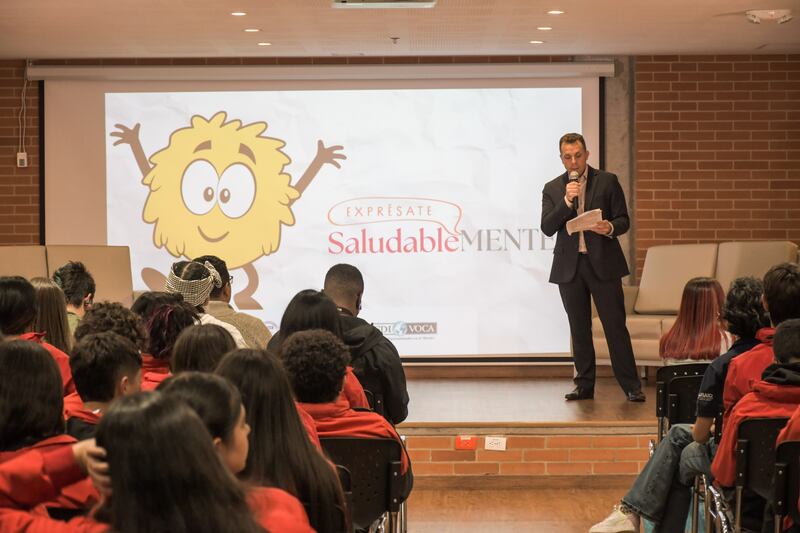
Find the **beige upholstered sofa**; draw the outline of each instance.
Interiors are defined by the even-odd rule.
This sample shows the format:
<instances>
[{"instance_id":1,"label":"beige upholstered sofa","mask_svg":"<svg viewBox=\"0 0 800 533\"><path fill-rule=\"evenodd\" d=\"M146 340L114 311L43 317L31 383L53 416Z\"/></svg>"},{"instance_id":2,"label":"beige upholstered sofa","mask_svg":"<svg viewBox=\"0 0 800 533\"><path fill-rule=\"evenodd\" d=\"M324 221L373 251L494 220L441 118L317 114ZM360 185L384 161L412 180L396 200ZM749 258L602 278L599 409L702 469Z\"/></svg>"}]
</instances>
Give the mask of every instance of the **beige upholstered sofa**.
<instances>
[{"instance_id":1,"label":"beige upholstered sofa","mask_svg":"<svg viewBox=\"0 0 800 533\"><path fill-rule=\"evenodd\" d=\"M0 246L0 275L20 275L30 279L32 277L50 277L61 266L71 260L82 261L95 279L97 290L95 301L114 301L130 307L133 297L130 254L128 246L55 245L45 246Z\"/></svg>"},{"instance_id":2,"label":"beige upholstered sofa","mask_svg":"<svg viewBox=\"0 0 800 533\"><path fill-rule=\"evenodd\" d=\"M795 243L784 241L763 241L759 242L734 242L656 246L648 249L639 287L624 287L628 329L630 333L637 364L641 366L661 366L661 361L658 354L659 340L669 329L675 321L683 289L687 281L694 277L703 276L716 278L725 290L736 277L750 275L761 278L771 266L784 262L798 262L798 247ZM595 316L592 325L593 337L598 363L609 363L609 353L604 333L599 318Z\"/></svg>"}]
</instances>

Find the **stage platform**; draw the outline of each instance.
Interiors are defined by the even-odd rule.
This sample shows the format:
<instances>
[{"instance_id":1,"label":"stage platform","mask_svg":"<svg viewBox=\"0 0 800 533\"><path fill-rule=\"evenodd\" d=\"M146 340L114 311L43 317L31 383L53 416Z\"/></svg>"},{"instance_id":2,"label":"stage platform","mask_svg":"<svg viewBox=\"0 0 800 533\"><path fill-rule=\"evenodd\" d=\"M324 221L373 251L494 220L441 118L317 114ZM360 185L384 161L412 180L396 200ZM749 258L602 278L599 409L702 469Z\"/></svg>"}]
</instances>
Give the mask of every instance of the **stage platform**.
<instances>
[{"instance_id":1,"label":"stage platform","mask_svg":"<svg viewBox=\"0 0 800 533\"><path fill-rule=\"evenodd\" d=\"M641 403L628 402L614 379L609 377L598 378L594 400L566 402L562 396L573 388L571 377L519 378L410 378L408 384L410 399L408 419L397 428L406 438L418 486L469 488L472 481L482 488L542 485L568 487L577 482L596 486L623 481L639 472L648 457L648 443L656 434L654 379L644 383L648 401ZM476 450L456 450L456 436L478 436ZM485 450L486 436L507 437L505 451Z\"/></svg>"}]
</instances>

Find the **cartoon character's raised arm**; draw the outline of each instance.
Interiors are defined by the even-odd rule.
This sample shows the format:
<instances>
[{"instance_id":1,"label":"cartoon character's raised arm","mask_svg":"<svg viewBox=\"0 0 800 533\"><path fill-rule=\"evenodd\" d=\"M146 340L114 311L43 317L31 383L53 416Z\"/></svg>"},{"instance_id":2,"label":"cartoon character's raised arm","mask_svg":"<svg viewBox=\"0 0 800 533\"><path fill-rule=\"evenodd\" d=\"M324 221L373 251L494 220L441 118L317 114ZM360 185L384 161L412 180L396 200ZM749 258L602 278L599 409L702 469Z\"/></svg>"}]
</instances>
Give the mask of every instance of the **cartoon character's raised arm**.
<instances>
[{"instance_id":1,"label":"cartoon character's raised arm","mask_svg":"<svg viewBox=\"0 0 800 533\"><path fill-rule=\"evenodd\" d=\"M131 129L121 124L114 124L121 131L115 131L109 134L113 137L119 137L113 146L121 144L127 144L131 147L132 151L143 177L147 175L152 169L150 162L145 154L139 138L139 134L140 124L138 123Z\"/></svg>"},{"instance_id":2,"label":"cartoon character's raised arm","mask_svg":"<svg viewBox=\"0 0 800 533\"><path fill-rule=\"evenodd\" d=\"M304 191L315 177L324 164L328 163L334 165L337 169L341 167L337 159L347 159L346 155L338 152L344 148L340 145L335 145L326 148L321 140L318 140L317 147L317 153L315 157L298 181L293 187L302 195Z\"/></svg>"}]
</instances>

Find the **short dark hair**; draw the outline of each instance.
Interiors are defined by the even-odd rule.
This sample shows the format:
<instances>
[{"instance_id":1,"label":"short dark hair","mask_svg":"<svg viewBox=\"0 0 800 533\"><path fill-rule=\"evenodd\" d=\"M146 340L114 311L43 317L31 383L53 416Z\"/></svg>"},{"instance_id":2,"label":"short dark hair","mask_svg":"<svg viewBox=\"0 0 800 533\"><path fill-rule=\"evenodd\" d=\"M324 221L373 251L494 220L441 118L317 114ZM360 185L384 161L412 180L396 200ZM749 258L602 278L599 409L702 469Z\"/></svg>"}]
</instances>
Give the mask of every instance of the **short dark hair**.
<instances>
[{"instance_id":1,"label":"short dark hair","mask_svg":"<svg viewBox=\"0 0 800 533\"><path fill-rule=\"evenodd\" d=\"M206 426L212 438L219 438L224 442L229 443L235 426L239 419L242 403L239 391L231 382L220 376L211 373L191 372L184 372L173 377L158 387L158 391L165 395L178 397L193 409Z\"/></svg>"},{"instance_id":2,"label":"short dark hair","mask_svg":"<svg viewBox=\"0 0 800 533\"><path fill-rule=\"evenodd\" d=\"M795 362L800 362L800 319L787 319L777 326L773 339L773 350L776 361L783 364Z\"/></svg>"},{"instance_id":3,"label":"short dark hair","mask_svg":"<svg viewBox=\"0 0 800 533\"><path fill-rule=\"evenodd\" d=\"M134 344L139 351L145 348L147 336L142 319L132 311L119 303L113 302L101 302L93 305L86 313L76 329L74 334L76 341L80 341L86 335L112 331L124 337Z\"/></svg>"},{"instance_id":4,"label":"short dark hair","mask_svg":"<svg viewBox=\"0 0 800 533\"><path fill-rule=\"evenodd\" d=\"M776 326L788 319L800 318L800 268L792 263L782 263L771 268L764 276L764 292L772 324Z\"/></svg>"},{"instance_id":5,"label":"short dark hair","mask_svg":"<svg viewBox=\"0 0 800 533\"><path fill-rule=\"evenodd\" d=\"M146 325L148 336L146 352L157 359L169 359L174 345L180 333L186 328L198 322L197 310L187 302L180 303L163 305L155 309Z\"/></svg>"},{"instance_id":6,"label":"short dark hair","mask_svg":"<svg viewBox=\"0 0 800 533\"><path fill-rule=\"evenodd\" d=\"M330 268L325 276L324 285L324 292L333 298L342 297L352 298L364 292L364 279L359 269L352 265L346 264L337 264Z\"/></svg>"},{"instance_id":7,"label":"short dark hair","mask_svg":"<svg viewBox=\"0 0 800 533\"><path fill-rule=\"evenodd\" d=\"M189 326L180 333L172 349L171 368L173 373L188 371L213 372L224 355L237 347L235 341L229 332L221 326L214 324L201 324Z\"/></svg>"},{"instance_id":8,"label":"short dark hair","mask_svg":"<svg viewBox=\"0 0 800 533\"><path fill-rule=\"evenodd\" d=\"M324 403L333 402L341 392L350 356L347 346L332 333L324 330L309 330L291 334L282 345L281 356L288 374L298 401L308 403Z\"/></svg>"},{"instance_id":9,"label":"short dark hair","mask_svg":"<svg viewBox=\"0 0 800 533\"><path fill-rule=\"evenodd\" d=\"M85 334L76 345L69 361L70 367L77 391L83 401L109 402L114 398L116 387L123 375L133 379L141 368L142 362L137 346L127 338L112 331Z\"/></svg>"},{"instance_id":10,"label":"short dark hair","mask_svg":"<svg viewBox=\"0 0 800 533\"><path fill-rule=\"evenodd\" d=\"M176 293L171 293L160 291L148 291L141 294L132 304L131 309L133 312L140 316L144 324L148 322L156 308L166 304L174 304L183 302L183 295Z\"/></svg>"},{"instance_id":11,"label":"short dark hair","mask_svg":"<svg viewBox=\"0 0 800 533\"><path fill-rule=\"evenodd\" d=\"M206 262L209 262L219 274L223 284L219 287L214 286L210 294L211 298L219 297L222 293L225 286L230 283L231 278L225 261L218 257L213 255L205 255L193 259L193 262L202 264Z\"/></svg>"},{"instance_id":12,"label":"short dark hair","mask_svg":"<svg viewBox=\"0 0 800 533\"><path fill-rule=\"evenodd\" d=\"M577 133L566 133L560 138L559 143L559 154L563 144L571 144L580 143L584 151L588 149L584 138L581 134Z\"/></svg>"},{"instance_id":13,"label":"short dark hair","mask_svg":"<svg viewBox=\"0 0 800 533\"><path fill-rule=\"evenodd\" d=\"M56 270L52 277L53 279L65 293L67 303L75 307L80 306L86 296L95 293L96 288L94 279L82 262L71 261Z\"/></svg>"},{"instance_id":14,"label":"short dark hair","mask_svg":"<svg viewBox=\"0 0 800 533\"><path fill-rule=\"evenodd\" d=\"M0 280L0 331L6 335L18 335L24 333L34 322L37 310L35 289L29 281L20 276L2 276Z\"/></svg>"},{"instance_id":15,"label":"short dark hair","mask_svg":"<svg viewBox=\"0 0 800 533\"><path fill-rule=\"evenodd\" d=\"M761 299L763 292L763 281L750 276L737 278L731 282L721 313L721 318L726 321L728 332L743 338L754 338L757 331L762 328L770 325L769 316L762 304Z\"/></svg>"},{"instance_id":16,"label":"short dark hair","mask_svg":"<svg viewBox=\"0 0 800 533\"><path fill-rule=\"evenodd\" d=\"M11 451L30 446L40 441L64 432L63 406L63 384L61 374L54 360L47 350L35 342L19 340L0 343L0 451Z\"/></svg>"}]
</instances>

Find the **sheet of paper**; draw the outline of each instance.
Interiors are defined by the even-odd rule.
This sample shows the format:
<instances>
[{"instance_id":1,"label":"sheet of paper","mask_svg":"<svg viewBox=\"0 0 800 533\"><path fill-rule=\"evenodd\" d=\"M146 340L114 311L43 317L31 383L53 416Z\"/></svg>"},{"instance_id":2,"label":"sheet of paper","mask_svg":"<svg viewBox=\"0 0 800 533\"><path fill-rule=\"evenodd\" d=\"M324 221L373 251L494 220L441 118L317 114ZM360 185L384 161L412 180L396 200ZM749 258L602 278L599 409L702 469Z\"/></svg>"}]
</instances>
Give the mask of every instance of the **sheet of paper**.
<instances>
[{"instance_id":1,"label":"sheet of paper","mask_svg":"<svg viewBox=\"0 0 800 533\"><path fill-rule=\"evenodd\" d=\"M596 209L594 210L588 211L577 217L568 221L566 225L568 234L571 235L579 231L586 231L602 220L602 209Z\"/></svg>"}]
</instances>

